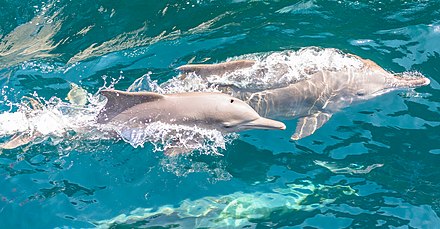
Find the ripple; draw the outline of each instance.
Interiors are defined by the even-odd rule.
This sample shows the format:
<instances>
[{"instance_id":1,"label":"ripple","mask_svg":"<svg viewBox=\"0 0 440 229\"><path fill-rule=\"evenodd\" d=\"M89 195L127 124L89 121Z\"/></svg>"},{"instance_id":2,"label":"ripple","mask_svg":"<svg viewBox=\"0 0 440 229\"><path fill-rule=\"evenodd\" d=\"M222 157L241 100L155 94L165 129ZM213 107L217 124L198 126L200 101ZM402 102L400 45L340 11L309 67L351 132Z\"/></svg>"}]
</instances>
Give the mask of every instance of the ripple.
<instances>
[{"instance_id":1,"label":"ripple","mask_svg":"<svg viewBox=\"0 0 440 229\"><path fill-rule=\"evenodd\" d=\"M393 48L395 51L399 52L401 57L394 58L393 61L408 70L409 70L415 65L421 64L427 61L432 56L440 55L440 47L437 42L440 38L440 34L437 30L439 25L435 24L431 24L429 25L418 25L388 30L381 30L376 33L380 35L393 35L393 37L399 36L403 38L399 39L383 39L380 43L387 47Z\"/></svg>"}]
</instances>

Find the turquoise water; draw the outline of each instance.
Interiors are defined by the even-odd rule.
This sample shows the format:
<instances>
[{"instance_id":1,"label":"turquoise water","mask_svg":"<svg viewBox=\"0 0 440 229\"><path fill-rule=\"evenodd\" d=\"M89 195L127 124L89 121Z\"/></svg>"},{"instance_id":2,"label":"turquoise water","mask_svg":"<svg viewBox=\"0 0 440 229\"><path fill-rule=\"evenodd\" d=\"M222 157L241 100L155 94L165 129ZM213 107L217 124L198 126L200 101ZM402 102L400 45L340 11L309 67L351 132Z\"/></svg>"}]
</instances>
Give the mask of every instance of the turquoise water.
<instances>
[{"instance_id":1,"label":"turquoise water","mask_svg":"<svg viewBox=\"0 0 440 229\"><path fill-rule=\"evenodd\" d=\"M113 82L115 88L125 90L137 79L150 72L151 79L163 82L177 75L175 68L189 62L217 63L238 55L298 49L308 46L339 49L374 61L391 72L418 71L431 79L431 85L413 90L396 91L347 108L333 116L329 122L310 137L294 142L288 141L297 120L286 121L288 131L247 131L235 136L219 151L222 155L196 153L171 159L154 150L155 145L148 143L136 148L123 141L75 138L75 133L68 133L69 137L38 138L30 144L11 150L2 150L0 157L0 220L2 228L107 227L123 228L140 227L186 228L201 227L239 228L243 227L272 228L276 227L297 228L370 228L375 226L394 228L436 228L440 226L440 175L438 171L440 148L440 2L436 1L212 1L171 1L158 3L151 1L16 1L2 0L0 4L0 82L2 89L1 114L11 114L19 110L18 105L24 95L38 98L49 107L63 105L71 83L79 85L93 95L102 87ZM0 141L4 142L10 137L1 135ZM73 116L79 123L85 117Z\"/></svg>"}]
</instances>

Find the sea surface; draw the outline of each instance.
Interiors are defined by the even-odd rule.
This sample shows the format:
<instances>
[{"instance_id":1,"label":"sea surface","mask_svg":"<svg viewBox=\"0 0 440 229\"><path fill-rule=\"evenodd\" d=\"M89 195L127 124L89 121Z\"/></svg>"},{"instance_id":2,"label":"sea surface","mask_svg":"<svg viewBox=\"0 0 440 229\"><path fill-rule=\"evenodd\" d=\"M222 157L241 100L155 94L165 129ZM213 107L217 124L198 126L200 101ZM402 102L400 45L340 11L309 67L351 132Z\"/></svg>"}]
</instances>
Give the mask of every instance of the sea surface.
<instances>
[{"instance_id":1,"label":"sea surface","mask_svg":"<svg viewBox=\"0 0 440 229\"><path fill-rule=\"evenodd\" d=\"M210 0L164 1L140 0L122 1L48 0L0 0L0 143L4 143L21 134L32 140L16 148L0 150L0 228L329 228L440 228L440 1L318 0L289 1L235 0L214 1ZM343 109L313 135L297 141L290 141L297 120L283 120L288 128L284 131L255 130L226 135L214 131L168 126L157 127L142 133L121 131L122 139L95 132L94 118L105 102L98 92L105 88L148 90L178 76L177 67L189 63L217 63L245 55L265 55L287 51L296 52L305 48L332 50L331 54L350 53L374 61L389 72L416 72L429 78L432 84L420 88L395 91ZM199 135L207 140L195 146L193 153L172 157L163 154L168 144L190 144ZM183 138L169 142L163 130L177 129ZM72 98L72 91L87 97L85 105Z\"/></svg>"}]
</instances>

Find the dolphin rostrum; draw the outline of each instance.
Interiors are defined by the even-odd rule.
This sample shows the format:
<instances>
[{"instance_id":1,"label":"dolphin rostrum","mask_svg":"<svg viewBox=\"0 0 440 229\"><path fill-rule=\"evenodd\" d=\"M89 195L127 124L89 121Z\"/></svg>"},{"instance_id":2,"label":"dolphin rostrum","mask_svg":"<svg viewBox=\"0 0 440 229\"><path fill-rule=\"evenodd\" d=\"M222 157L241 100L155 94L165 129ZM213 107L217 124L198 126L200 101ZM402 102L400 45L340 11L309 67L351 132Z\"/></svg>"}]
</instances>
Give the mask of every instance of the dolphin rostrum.
<instances>
[{"instance_id":1,"label":"dolphin rostrum","mask_svg":"<svg viewBox=\"0 0 440 229\"><path fill-rule=\"evenodd\" d=\"M98 123L107 123L118 124L130 127L136 127L158 121L171 124L197 126L209 129L216 129L223 132L233 132L251 129L276 129L285 130L285 125L281 122L261 117L256 111L243 101L226 94L219 93L197 92L188 93L168 94L164 95L151 92L127 92L115 90L104 90L100 93L105 96L108 100L105 106L98 115L97 120Z\"/></svg>"},{"instance_id":2,"label":"dolphin rostrum","mask_svg":"<svg viewBox=\"0 0 440 229\"><path fill-rule=\"evenodd\" d=\"M313 73L306 79L282 87L256 91L229 85L216 85L221 91L244 100L262 116L270 118L292 119L299 118L295 132L291 137L292 140L297 140L303 138L312 134L329 120L334 113L345 107L355 102L369 99L385 93L394 89L419 87L431 83L428 78L421 76L416 77L403 74L395 74L389 73L372 61L361 58L357 56L351 55L351 57L357 58L363 63L363 67L359 69L321 70ZM192 72L207 79L207 75L202 75L206 72L214 72L219 75L237 70L238 66L248 67L252 60L237 60L232 63L230 68L228 68L228 62L219 64L204 65L199 64L192 68L191 65L185 65L177 68L185 74Z\"/></svg>"}]
</instances>

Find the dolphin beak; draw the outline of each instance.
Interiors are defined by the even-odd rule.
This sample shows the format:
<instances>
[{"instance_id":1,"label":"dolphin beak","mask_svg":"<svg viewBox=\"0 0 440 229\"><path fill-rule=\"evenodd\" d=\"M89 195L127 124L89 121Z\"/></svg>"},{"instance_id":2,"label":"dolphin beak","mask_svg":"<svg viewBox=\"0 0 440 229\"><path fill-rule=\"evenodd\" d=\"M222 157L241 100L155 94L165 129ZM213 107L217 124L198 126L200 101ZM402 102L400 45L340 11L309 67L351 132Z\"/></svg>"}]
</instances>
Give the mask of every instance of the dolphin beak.
<instances>
[{"instance_id":1,"label":"dolphin beak","mask_svg":"<svg viewBox=\"0 0 440 229\"><path fill-rule=\"evenodd\" d=\"M428 85L430 84L430 80L426 77L420 74L402 73L404 74L398 74L394 75L394 78L391 83L391 87L404 88L411 88L423 86Z\"/></svg>"},{"instance_id":2,"label":"dolphin beak","mask_svg":"<svg viewBox=\"0 0 440 229\"><path fill-rule=\"evenodd\" d=\"M246 123L243 126L247 129L274 129L285 130L286 128L285 124L281 122L265 118L261 117L259 118L254 120Z\"/></svg>"}]
</instances>

